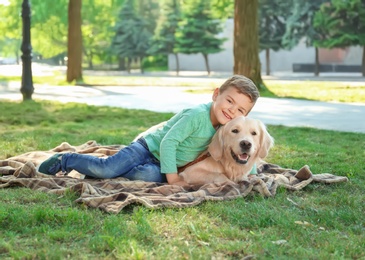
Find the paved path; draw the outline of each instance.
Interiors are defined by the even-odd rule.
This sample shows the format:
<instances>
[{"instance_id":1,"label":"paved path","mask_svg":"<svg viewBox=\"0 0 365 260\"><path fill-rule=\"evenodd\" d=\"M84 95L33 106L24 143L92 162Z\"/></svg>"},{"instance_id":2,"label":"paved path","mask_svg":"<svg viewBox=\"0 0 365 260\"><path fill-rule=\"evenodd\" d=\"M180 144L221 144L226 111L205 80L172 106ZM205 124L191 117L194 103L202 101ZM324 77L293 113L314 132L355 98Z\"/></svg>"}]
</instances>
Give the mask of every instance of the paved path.
<instances>
[{"instance_id":1,"label":"paved path","mask_svg":"<svg viewBox=\"0 0 365 260\"><path fill-rule=\"evenodd\" d=\"M62 102L79 102L94 105L103 105L128 108L146 109L159 112L177 112L184 108L211 101L211 94L191 94L184 92L184 88L162 87L119 87L113 86L107 87L51 86L35 85L35 92L32 97L33 99L56 100ZM261 96L250 115L261 120L266 124L276 125L312 127L322 129L341 131L365 133L365 104L332 103L289 99L265 98ZM359 73L321 73L320 77L314 77L312 73L300 73L282 72L267 76L263 75L263 80L312 80L341 81L351 85L364 85L364 77ZM231 74L213 72L211 76L207 77L205 72L181 72L180 77L176 77L174 72L148 72L143 75L169 78L174 81L181 80L193 82L205 82L213 78L222 82ZM23 100L20 91L20 83L0 84L0 99ZM54 75L54 70L65 74L66 66L50 66L33 62L32 69L34 76ZM0 75L15 76L21 77L22 69L21 65L0 65ZM94 74L109 75L126 75L126 72L114 71L91 71L83 70L85 75ZM133 73L133 76L138 76L138 73Z\"/></svg>"},{"instance_id":2,"label":"paved path","mask_svg":"<svg viewBox=\"0 0 365 260\"><path fill-rule=\"evenodd\" d=\"M62 102L78 102L93 105L103 105L128 108L145 109L160 112L177 112L184 108L205 102L211 101L211 94L190 94L183 91L183 88L163 87L118 87L114 86L106 87L88 87L74 86L70 87L50 86L35 86L35 91L32 99L55 100ZM267 98L261 97L258 101L250 115L261 120L266 124L270 125L300 126L311 127L330 130L365 133L365 104L333 103L288 99ZM19 89L19 83L8 86L0 86L0 99L18 100L22 99Z\"/></svg>"}]
</instances>

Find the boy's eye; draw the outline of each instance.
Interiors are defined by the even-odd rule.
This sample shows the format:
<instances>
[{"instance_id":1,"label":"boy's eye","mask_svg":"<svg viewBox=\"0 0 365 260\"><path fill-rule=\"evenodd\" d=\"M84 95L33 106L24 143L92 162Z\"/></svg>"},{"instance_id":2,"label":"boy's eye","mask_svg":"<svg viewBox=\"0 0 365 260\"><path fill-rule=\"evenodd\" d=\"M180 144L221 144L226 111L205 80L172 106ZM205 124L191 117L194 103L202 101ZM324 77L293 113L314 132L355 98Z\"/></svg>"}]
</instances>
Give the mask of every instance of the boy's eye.
<instances>
[{"instance_id":1,"label":"boy's eye","mask_svg":"<svg viewBox=\"0 0 365 260\"><path fill-rule=\"evenodd\" d=\"M237 110L242 114L244 115L244 111L241 109Z\"/></svg>"},{"instance_id":2,"label":"boy's eye","mask_svg":"<svg viewBox=\"0 0 365 260\"><path fill-rule=\"evenodd\" d=\"M234 129L233 128L232 133L239 133L239 130L238 129Z\"/></svg>"},{"instance_id":3,"label":"boy's eye","mask_svg":"<svg viewBox=\"0 0 365 260\"><path fill-rule=\"evenodd\" d=\"M226 100L230 103L232 103L232 101L228 99Z\"/></svg>"}]
</instances>

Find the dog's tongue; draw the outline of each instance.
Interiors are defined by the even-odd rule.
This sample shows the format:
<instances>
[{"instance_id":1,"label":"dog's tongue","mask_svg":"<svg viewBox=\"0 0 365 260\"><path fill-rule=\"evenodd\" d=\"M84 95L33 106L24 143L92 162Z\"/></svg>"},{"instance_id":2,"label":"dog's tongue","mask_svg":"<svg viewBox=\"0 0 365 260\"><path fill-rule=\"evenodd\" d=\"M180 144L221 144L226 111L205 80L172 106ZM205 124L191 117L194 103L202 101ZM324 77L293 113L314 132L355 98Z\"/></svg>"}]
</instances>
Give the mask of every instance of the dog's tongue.
<instances>
[{"instance_id":1,"label":"dog's tongue","mask_svg":"<svg viewBox=\"0 0 365 260\"><path fill-rule=\"evenodd\" d=\"M247 160L248 158L248 157L247 153L243 153L243 154L238 155L239 159L242 160Z\"/></svg>"}]
</instances>

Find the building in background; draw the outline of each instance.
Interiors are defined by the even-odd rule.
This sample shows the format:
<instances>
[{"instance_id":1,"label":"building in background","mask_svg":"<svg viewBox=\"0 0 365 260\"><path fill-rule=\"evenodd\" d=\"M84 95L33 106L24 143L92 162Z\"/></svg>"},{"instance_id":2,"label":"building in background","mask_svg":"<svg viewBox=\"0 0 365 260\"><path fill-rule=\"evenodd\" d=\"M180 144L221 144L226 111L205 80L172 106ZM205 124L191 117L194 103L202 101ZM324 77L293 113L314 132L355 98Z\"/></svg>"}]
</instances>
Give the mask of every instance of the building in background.
<instances>
[{"instance_id":1,"label":"building in background","mask_svg":"<svg viewBox=\"0 0 365 260\"><path fill-rule=\"evenodd\" d=\"M270 63L271 73L280 72L314 72L315 52L314 47L308 47L302 42L291 50L270 51ZM354 46L343 49L336 48L334 49L319 49L319 58L321 66L321 72L361 72L362 47L358 46ZM221 36L227 38L226 42L223 45L224 50L218 54L209 54L209 62L211 71L222 72L232 72L234 63L233 56L233 18L226 21L224 30ZM184 54L179 54L180 71L205 71L206 69L202 54L194 54L190 55ZM174 55L169 55L168 62L169 71L176 71L176 66ZM262 73L265 73L266 63L264 50L259 54L261 63Z\"/></svg>"}]
</instances>

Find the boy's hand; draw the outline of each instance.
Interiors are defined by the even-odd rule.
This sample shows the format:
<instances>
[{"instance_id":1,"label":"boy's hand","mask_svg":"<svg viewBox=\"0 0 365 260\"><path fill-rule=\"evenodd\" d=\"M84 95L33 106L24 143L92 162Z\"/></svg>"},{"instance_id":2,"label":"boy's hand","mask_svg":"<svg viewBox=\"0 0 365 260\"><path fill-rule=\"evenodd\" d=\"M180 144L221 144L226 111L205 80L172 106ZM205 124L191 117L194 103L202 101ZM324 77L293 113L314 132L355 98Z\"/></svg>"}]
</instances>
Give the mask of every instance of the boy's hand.
<instances>
[{"instance_id":1,"label":"boy's hand","mask_svg":"<svg viewBox=\"0 0 365 260\"><path fill-rule=\"evenodd\" d=\"M173 185L184 186L182 187L186 186L189 186L189 184L184 181L183 178L176 173L168 173L170 174L166 174L166 176L168 184Z\"/></svg>"}]
</instances>

